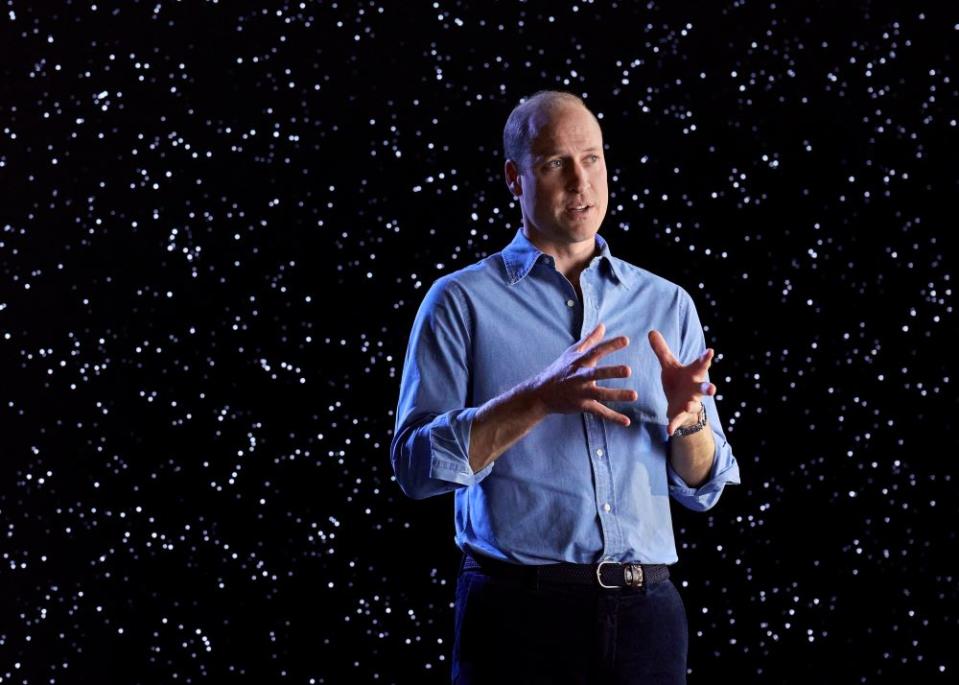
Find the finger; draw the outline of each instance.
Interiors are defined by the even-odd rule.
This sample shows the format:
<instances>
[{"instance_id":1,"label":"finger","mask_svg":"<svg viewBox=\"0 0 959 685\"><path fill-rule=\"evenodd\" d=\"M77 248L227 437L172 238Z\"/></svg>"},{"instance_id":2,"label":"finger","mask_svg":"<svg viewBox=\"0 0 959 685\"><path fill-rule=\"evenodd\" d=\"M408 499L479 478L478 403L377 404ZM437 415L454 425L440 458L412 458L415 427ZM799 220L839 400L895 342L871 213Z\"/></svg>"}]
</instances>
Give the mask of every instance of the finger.
<instances>
[{"instance_id":1,"label":"finger","mask_svg":"<svg viewBox=\"0 0 959 685\"><path fill-rule=\"evenodd\" d=\"M698 383L696 387L696 392L700 395L707 395L711 396L716 394L718 388L712 383L707 381L703 381L705 382Z\"/></svg>"},{"instance_id":2,"label":"finger","mask_svg":"<svg viewBox=\"0 0 959 685\"><path fill-rule=\"evenodd\" d=\"M628 336L623 335L597 344L587 351L581 360L581 364L588 365L595 364L601 357L618 349L628 346L629 342Z\"/></svg>"},{"instance_id":3,"label":"finger","mask_svg":"<svg viewBox=\"0 0 959 685\"><path fill-rule=\"evenodd\" d=\"M687 383L688 388L693 400L699 401L705 396L710 396L715 395L717 391L717 387L712 383L707 380L699 381L694 379Z\"/></svg>"},{"instance_id":4,"label":"finger","mask_svg":"<svg viewBox=\"0 0 959 685\"><path fill-rule=\"evenodd\" d=\"M587 411L606 419L622 425L626 427L630 426L630 421L629 417L614 411L599 402L594 400L590 400L587 406Z\"/></svg>"},{"instance_id":5,"label":"finger","mask_svg":"<svg viewBox=\"0 0 959 685\"><path fill-rule=\"evenodd\" d=\"M667 427L667 434L672 437L677 428L683 423L683 419L685 418L683 414L679 414L670 421Z\"/></svg>"},{"instance_id":6,"label":"finger","mask_svg":"<svg viewBox=\"0 0 959 685\"><path fill-rule=\"evenodd\" d=\"M678 365L677 361L670 350L663 336L659 331L654 329L649 332L648 337L651 347L659 360L662 367Z\"/></svg>"},{"instance_id":7,"label":"finger","mask_svg":"<svg viewBox=\"0 0 959 685\"><path fill-rule=\"evenodd\" d=\"M612 378L622 378L631 376L631 368L627 365L619 365L615 366L593 367L582 370L581 374L583 378L591 380L596 380Z\"/></svg>"},{"instance_id":8,"label":"finger","mask_svg":"<svg viewBox=\"0 0 959 685\"><path fill-rule=\"evenodd\" d=\"M688 365L694 369L694 371L703 372L707 370L711 365L712 360L716 352L711 348L707 348L705 352Z\"/></svg>"},{"instance_id":9,"label":"finger","mask_svg":"<svg viewBox=\"0 0 959 685\"><path fill-rule=\"evenodd\" d=\"M600 386L596 386L593 398L598 401L616 401L633 402L639 397L635 390L612 388L607 388Z\"/></svg>"},{"instance_id":10,"label":"finger","mask_svg":"<svg viewBox=\"0 0 959 685\"><path fill-rule=\"evenodd\" d=\"M586 393L589 398L601 401L626 401L631 402L638 399L638 394L635 390L626 388L613 388L596 385L595 383L586 389Z\"/></svg>"},{"instance_id":11,"label":"finger","mask_svg":"<svg viewBox=\"0 0 959 685\"><path fill-rule=\"evenodd\" d=\"M576 344L577 351L582 351L588 348L600 340L601 340L605 332L605 325L601 322L589 333Z\"/></svg>"}]
</instances>

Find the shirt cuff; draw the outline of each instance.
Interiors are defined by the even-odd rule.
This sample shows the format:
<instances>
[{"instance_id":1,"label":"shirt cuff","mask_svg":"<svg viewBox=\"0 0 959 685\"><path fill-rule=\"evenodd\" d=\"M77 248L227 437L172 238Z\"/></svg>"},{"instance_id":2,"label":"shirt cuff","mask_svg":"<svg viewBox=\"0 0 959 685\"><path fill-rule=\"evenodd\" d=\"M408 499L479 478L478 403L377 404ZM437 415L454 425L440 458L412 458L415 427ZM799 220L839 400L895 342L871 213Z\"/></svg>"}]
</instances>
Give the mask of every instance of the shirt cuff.
<instances>
[{"instance_id":1,"label":"shirt cuff","mask_svg":"<svg viewBox=\"0 0 959 685\"><path fill-rule=\"evenodd\" d=\"M727 483L740 484L739 466L728 445L720 436L716 435L714 430L713 436L716 445L712 466L705 482L697 488L690 487L675 470L672 466L670 458L666 459L667 472L670 494L687 508L698 511L706 511L716 504L723 489Z\"/></svg>"},{"instance_id":2,"label":"shirt cuff","mask_svg":"<svg viewBox=\"0 0 959 685\"><path fill-rule=\"evenodd\" d=\"M438 416L430 429L431 458L430 463L430 477L437 479L453 482L468 486L477 484L490 474L495 462L489 464L477 473L473 472L469 462L469 443L472 424L478 408L471 408L452 410Z\"/></svg>"}]
</instances>

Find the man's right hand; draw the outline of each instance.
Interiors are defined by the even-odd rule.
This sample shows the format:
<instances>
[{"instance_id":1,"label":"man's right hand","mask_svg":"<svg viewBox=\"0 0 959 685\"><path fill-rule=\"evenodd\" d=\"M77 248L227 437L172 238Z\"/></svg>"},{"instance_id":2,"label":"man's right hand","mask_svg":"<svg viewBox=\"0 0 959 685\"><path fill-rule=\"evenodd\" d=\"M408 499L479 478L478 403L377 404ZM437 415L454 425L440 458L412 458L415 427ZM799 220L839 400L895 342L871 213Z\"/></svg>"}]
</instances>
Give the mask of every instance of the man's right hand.
<instances>
[{"instance_id":1,"label":"man's right hand","mask_svg":"<svg viewBox=\"0 0 959 685\"><path fill-rule=\"evenodd\" d=\"M586 411L626 426L630 426L630 419L604 405L601 401L636 401L637 394L634 390L599 387L595 380L628 377L632 372L628 365L598 367L597 363L603 356L628 345L628 336L619 336L601 343L605 330L604 324L600 323L592 332L569 348L555 361L531 381L532 392L548 413L574 413Z\"/></svg>"}]
</instances>

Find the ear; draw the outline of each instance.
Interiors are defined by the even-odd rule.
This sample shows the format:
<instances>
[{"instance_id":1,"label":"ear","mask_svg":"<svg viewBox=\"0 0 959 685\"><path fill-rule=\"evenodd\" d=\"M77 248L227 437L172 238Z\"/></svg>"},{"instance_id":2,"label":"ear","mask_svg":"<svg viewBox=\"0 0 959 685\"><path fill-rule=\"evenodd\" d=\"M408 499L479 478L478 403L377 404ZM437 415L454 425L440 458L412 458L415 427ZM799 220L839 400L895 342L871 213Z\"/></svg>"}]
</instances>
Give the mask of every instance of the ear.
<instances>
[{"instance_id":1,"label":"ear","mask_svg":"<svg viewBox=\"0 0 959 685\"><path fill-rule=\"evenodd\" d=\"M522 194L521 177L519 170L515 162L510 159L505 162L504 171L508 188L513 196L517 197Z\"/></svg>"}]
</instances>

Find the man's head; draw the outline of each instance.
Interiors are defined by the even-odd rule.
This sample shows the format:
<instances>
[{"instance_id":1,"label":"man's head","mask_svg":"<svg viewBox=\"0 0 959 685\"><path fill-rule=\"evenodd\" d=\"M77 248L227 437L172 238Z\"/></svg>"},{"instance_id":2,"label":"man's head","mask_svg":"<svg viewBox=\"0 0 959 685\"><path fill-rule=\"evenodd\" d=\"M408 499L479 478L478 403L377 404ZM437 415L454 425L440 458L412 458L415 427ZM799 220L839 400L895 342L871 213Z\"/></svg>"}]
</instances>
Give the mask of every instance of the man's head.
<instances>
[{"instance_id":1,"label":"man's head","mask_svg":"<svg viewBox=\"0 0 959 685\"><path fill-rule=\"evenodd\" d=\"M539 91L518 105L509 116L504 131L505 173L508 187L520 202L526 235L560 246L593 239L605 216L608 203L608 188L601 130L597 119L578 96L562 91ZM585 212L570 209L587 205Z\"/></svg>"}]
</instances>

